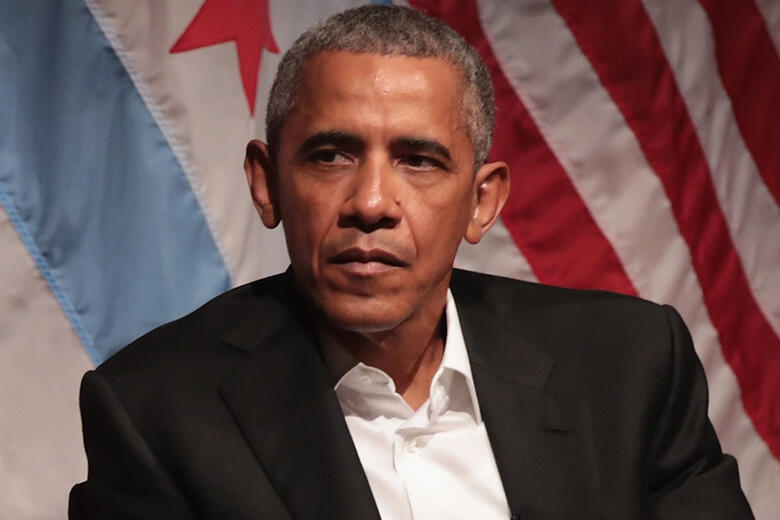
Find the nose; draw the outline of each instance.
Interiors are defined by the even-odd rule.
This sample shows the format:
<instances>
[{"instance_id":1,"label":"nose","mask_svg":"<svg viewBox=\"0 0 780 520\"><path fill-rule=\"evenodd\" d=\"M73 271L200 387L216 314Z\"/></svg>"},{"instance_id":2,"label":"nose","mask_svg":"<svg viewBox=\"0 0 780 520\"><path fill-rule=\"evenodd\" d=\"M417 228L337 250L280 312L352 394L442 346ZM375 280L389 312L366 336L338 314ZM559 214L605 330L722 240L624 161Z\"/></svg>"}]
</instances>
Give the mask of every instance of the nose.
<instances>
[{"instance_id":1,"label":"nose","mask_svg":"<svg viewBox=\"0 0 780 520\"><path fill-rule=\"evenodd\" d=\"M398 180L392 167L381 159L368 159L355 172L352 182L348 200L344 203L340 216L343 225L357 227L366 233L382 228L389 229L395 227L400 221L401 216Z\"/></svg>"}]
</instances>

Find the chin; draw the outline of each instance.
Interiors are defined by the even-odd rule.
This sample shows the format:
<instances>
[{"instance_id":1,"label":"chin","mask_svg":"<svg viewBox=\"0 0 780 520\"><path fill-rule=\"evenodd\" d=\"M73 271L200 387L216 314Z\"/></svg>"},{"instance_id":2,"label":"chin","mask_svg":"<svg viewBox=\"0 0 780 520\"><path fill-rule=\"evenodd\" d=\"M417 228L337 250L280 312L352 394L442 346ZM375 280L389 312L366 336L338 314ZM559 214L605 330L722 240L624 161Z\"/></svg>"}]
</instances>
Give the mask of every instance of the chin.
<instances>
[{"instance_id":1,"label":"chin","mask_svg":"<svg viewBox=\"0 0 780 520\"><path fill-rule=\"evenodd\" d=\"M411 314L403 311L400 305L379 301L374 297L367 298L350 295L342 295L322 298L318 301L318 305L328 324L336 328L361 333L372 333L392 330L405 320Z\"/></svg>"}]
</instances>

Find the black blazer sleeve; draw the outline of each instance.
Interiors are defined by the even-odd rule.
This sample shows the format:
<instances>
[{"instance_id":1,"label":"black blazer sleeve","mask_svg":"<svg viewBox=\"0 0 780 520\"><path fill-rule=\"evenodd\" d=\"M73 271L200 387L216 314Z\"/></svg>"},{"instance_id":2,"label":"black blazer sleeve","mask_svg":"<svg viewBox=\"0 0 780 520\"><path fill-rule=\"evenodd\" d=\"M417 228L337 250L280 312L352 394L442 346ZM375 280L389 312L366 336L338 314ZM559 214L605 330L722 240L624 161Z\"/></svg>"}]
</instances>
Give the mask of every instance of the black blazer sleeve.
<instances>
[{"instance_id":1,"label":"black blazer sleeve","mask_svg":"<svg viewBox=\"0 0 780 520\"><path fill-rule=\"evenodd\" d=\"M731 456L723 454L707 415L708 394L703 369L695 353L689 333L676 311L668 306L664 307L669 324L671 355L665 400L651 441L648 462L651 466L648 472L652 519L753 519L752 514L740 487L736 462Z\"/></svg>"},{"instance_id":2,"label":"black blazer sleeve","mask_svg":"<svg viewBox=\"0 0 780 520\"><path fill-rule=\"evenodd\" d=\"M80 399L85 447L89 463L89 474L86 482L76 485L71 491L68 512L69 520L104 519L108 520L133 519L189 519L194 518L189 506L169 475L159 462L108 383L98 372L90 371L82 379Z\"/></svg>"}]
</instances>

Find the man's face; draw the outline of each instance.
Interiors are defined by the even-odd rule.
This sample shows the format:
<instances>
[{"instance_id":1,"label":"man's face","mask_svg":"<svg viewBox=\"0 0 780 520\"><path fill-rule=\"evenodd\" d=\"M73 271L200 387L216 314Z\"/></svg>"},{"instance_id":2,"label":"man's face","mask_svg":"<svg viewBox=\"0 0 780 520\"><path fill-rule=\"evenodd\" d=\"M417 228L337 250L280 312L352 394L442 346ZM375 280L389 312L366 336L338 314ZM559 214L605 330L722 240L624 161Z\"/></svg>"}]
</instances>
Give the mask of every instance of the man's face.
<instances>
[{"instance_id":1,"label":"man's face","mask_svg":"<svg viewBox=\"0 0 780 520\"><path fill-rule=\"evenodd\" d=\"M474 211L476 202L471 145L461 113L462 98L458 70L443 60L335 52L317 54L305 64L294 106L282 129L275 191L296 281L334 327L366 333L390 330L420 311L441 313L455 253Z\"/></svg>"}]
</instances>

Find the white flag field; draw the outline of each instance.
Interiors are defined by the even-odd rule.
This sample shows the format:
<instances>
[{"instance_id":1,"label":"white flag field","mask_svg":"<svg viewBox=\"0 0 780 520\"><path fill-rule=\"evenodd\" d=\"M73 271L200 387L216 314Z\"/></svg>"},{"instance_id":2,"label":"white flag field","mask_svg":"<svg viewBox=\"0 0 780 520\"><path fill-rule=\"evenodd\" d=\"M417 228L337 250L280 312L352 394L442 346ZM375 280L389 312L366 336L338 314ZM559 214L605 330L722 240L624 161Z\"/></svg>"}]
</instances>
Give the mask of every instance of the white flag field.
<instances>
[{"instance_id":1,"label":"white flag field","mask_svg":"<svg viewBox=\"0 0 780 520\"><path fill-rule=\"evenodd\" d=\"M69 487L87 476L77 407L80 376L150 328L185 314L226 289L285 269L288 262L282 232L264 230L251 203L242 166L245 144L264 135L264 110L279 57L306 27L359 1L222 0L3 0L0 4L0 519L64 518ZM780 2L773 0L459 0L414 0L409 4L449 23L479 51L493 75L498 113L492 156L511 165L512 194L498 224L478 246L463 246L455 263L460 267L563 286L612 290L675 306L688 324L709 381L711 418L725 450L737 456L742 484L758 520L780 519Z\"/></svg>"}]
</instances>

